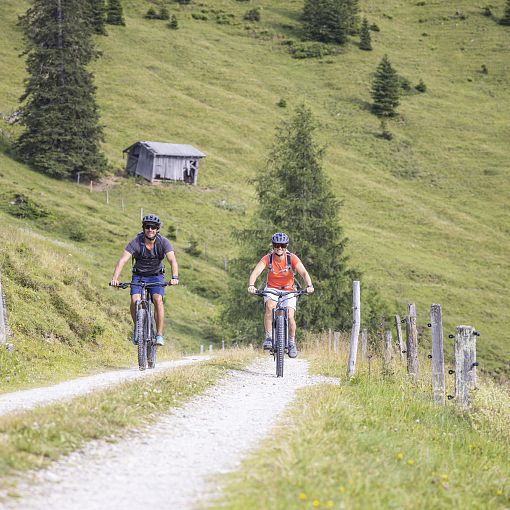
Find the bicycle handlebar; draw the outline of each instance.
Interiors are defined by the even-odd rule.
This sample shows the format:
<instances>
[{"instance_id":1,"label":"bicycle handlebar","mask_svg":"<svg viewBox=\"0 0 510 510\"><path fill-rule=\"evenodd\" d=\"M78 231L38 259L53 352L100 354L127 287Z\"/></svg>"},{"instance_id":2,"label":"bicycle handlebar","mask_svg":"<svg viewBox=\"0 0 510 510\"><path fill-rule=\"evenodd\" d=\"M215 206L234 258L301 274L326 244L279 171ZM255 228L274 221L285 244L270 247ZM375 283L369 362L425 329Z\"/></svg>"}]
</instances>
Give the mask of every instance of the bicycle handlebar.
<instances>
[{"instance_id":1,"label":"bicycle handlebar","mask_svg":"<svg viewBox=\"0 0 510 510\"><path fill-rule=\"evenodd\" d=\"M267 289L263 290L257 290L254 295L263 296L267 296L268 294L272 294L278 296L285 296L296 297L302 295L308 294L309 293L305 290L307 289L302 290L288 291L272 289Z\"/></svg>"},{"instance_id":2,"label":"bicycle handlebar","mask_svg":"<svg viewBox=\"0 0 510 510\"><path fill-rule=\"evenodd\" d=\"M161 287L170 286L174 285L170 282L156 282L152 283L140 282L119 282L118 288L126 289L127 287L132 286L137 286L149 288L154 287ZM112 286L110 282L108 286Z\"/></svg>"}]
</instances>

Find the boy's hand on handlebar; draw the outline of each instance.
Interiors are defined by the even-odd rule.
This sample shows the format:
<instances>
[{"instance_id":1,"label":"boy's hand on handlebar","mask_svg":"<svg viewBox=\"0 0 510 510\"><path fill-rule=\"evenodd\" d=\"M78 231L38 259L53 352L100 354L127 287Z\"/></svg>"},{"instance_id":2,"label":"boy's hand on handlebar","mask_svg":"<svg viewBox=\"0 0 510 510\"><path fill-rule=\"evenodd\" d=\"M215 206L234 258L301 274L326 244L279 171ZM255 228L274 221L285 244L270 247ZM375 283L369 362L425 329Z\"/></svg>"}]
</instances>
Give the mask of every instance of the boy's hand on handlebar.
<instances>
[{"instance_id":1,"label":"boy's hand on handlebar","mask_svg":"<svg viewBox=\"0 0 510 510\"><path fill-rule=\"evenodd\" d=\"M249 285L247 290L248 290L249 293L254 294L258 291L257 290L255 286L253 285Z\"/></svg>"},{"instance_id":2,"label":"boy's hand on handlebar","mask_svg":"<svg viewBox=\"0 0 510 510\"><path fill-rule=\"evenodd\" d=\"M179 283L179 279L177 278L172 278L168 283L168 285L178 285Z\"/></svg>"},{"instance_id":3,"label":"boy's hand on handlebar","mask_svg":"<svg viewBox=\"0 0 510 510\"><path fill-rule=\"evenodd\" d=\"M314 288L313 285L310 285L306 287L306 292L310 294L314 292Z\"/></svg>"},{"instance_id":4,"label":"boy's hand on handlebar","mask_svg":"<svg viewBox=\"0 0 510 510\"><path fill-rule=\"evenodd\" d=\"M119 281L116 279L112 279L109 285L113 287L119 287Z\"/></svg>"}]
</instances>

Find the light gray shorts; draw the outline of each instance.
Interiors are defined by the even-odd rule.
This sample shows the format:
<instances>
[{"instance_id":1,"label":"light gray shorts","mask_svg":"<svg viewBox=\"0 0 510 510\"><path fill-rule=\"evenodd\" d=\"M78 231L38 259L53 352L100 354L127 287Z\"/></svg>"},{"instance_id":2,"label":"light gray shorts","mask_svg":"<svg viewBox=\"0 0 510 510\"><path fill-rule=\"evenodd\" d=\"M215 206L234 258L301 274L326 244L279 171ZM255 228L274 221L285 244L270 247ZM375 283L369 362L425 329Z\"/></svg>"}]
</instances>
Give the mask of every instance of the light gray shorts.
<instances>
[{"instance_id":1,"label":"light gray shorts","mask_svg":"<svg viewBox=\"0 0 510 510\"><path fill-rule=\"evenodd\" d=\"M297 306L297 297L295 296L286 300L284 303L284 307L289 308L296 310ZM264 303L266 303L269 299L275 302L275 304L278 300L278 296L270 294L271 295L264 296ZM269 289L266 286L264 290L265 290Z\"/></svg>"}]
</instances>

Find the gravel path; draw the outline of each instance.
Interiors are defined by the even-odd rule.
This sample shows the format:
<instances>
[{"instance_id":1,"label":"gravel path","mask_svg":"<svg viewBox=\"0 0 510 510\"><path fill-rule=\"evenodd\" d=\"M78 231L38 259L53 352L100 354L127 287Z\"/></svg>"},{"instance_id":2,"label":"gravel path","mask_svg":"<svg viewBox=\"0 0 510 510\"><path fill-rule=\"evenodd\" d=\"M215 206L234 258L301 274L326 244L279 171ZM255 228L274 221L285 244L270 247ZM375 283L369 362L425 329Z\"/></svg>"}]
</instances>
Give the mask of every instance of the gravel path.
<instances>
[{"instance_id":1,"label":"gravel path","mask_svg":"<svg viewBox=\"0 0 510 510\"><path fill-rule=\"evenodd\" d=\"M209 356L189 356L182 359L156 363L156 369L141 371L137 367L112 371L70 380L51 386L19 391L0 395L0 416L16 411L21 411L33 408L37 406L63 400L68 399L101 389L107 388L116 384L152 375L173 368L209 359Z\"/></svg>"},{"instance_id":2,"label":"gravel path","mask_svg":"<svg viewBox=\"0 0 510 510\"><path fill-rule=\"evenodd\" d=\"M91 442L84 450L77 452L54 464L48 469L30 474L30 478L19 483L16 490L23 497L6 503L5 509L41 510L51 508L62 510L136 510L140 509L177 510L192 509L209 494L217 492L218 488L208 479L215 475L233 470L250 449L254 448L270 430L284 409L293 399L297 389L318 382L333 382L329 378L308 376L308 363L303 360L286 360L284 379L277 379L274 374L274 361L270 358L257 361L244 370L232 372L222 381L182 407L165 416L155 425L134 433L117 443Z\"/></svg>"}]
</instances>

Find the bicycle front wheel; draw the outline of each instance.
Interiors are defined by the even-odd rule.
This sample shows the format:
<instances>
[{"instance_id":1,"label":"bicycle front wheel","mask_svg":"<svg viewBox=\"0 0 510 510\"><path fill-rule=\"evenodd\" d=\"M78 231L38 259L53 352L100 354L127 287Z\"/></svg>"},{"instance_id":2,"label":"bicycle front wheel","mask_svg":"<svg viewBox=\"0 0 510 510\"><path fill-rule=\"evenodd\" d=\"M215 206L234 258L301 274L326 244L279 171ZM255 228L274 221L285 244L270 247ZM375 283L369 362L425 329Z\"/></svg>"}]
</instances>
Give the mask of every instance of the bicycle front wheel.
<instances>
[{"instance_id":1,"label":"bicycle front wheel","mask_svg":"<svg viewBox=\"0 0 510 510\"><path fill-rule=\"evenodd\" d=\"M150 331L148 332L147 339L148 337L147 346L147 358L148 368L151 369L155 368L155 364L156 352L157 346L155 340L156 327L154 317L151 317L150 321L151 327Z\"/></svg>"},{"instance_id":2,"label":"bicycle front wheel","mask_svg":"<svg viewBox=\"0 0 510 510\"><path fill-rule=\"evenodd\" d=\"M283 377L284 356L285 346L285 318L283 314L277 315L276 320L276 373L277 377Z\"/></svg>"},{"instance_id":3,"label":"bicycle front wheel","mask_svg":"<svg viewBox=\"0 0 510 510\"><path fill-rule=\"evenodd\" d=\"M148 329L147 324L148 323L147 310L140 307L137 312L136 317L136 334L138 349L138 364L140 370L145 370L147 365L147 347L149 340L147 336Z\"/></svg>"}]
</instances>

